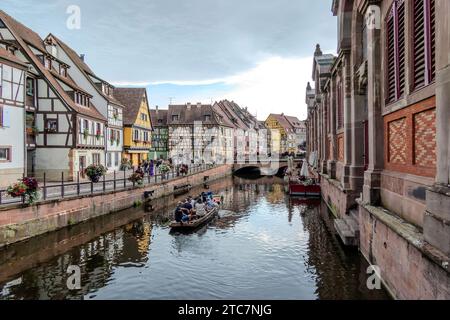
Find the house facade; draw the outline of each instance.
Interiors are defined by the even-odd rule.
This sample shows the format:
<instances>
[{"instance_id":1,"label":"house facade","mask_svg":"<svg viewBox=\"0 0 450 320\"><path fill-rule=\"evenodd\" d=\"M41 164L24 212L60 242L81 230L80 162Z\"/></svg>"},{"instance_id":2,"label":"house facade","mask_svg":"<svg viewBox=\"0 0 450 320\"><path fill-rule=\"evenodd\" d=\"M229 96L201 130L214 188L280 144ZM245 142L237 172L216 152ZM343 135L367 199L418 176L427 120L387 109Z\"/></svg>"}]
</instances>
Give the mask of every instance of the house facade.
<instances>
[{"instance_id":1,"label":"house facade","mask_svg":"<svg viewBox=\"0 0 450 320\"><path fill-rule=\"evenodd\" d=\"M149 155L152 145L152 135L153 125L151 120L149 103L146 88L114 88L114 97L124 106L123 115L123 125L124 127L123 142L124 147L123 152L123 158L130 160L133 166L138 166L144 161L149 160Z\"/></svg>"},{"instance_id":2,"label":"house facade","mask_svg":"<svg viewBox=\"0 0 450 320\"><path fill-rule=\"evenodd\" d=\"M98 110L107 120L105 131L105 151L102 164L107 167L109 172L115 171L119 170L122 158L123 142L123 110L124 106L114 97L114 87L110 84L96 75L85 61L85 56L77 53L65 43L54 35L50 34L45 40L46 44L50 47L55 56L69 66L68 73L74 80L77 84L92 96L91 100Z\"/></svg>"},{"instance_id":3,"label":"house facade","mask_svg":"<svg viewBox=\"0 0 450 320\"><path fill-rule=\"evenodd\" d=\"M307 89L308 115L308 151L317 155L315 171L321 178L323 198L336 218L334 225L346 244L357 244L369 263L378 265L385 286L393 297L401 299L450 299L449 271L446 266L450 258L450 230L448 224L450 209L450 165L448 151L450 136L450 84L449 69L450 29L447 22L450 11L450 2L443 0L390 0L376 1L354 0L334 0L332 7L333 14L338 17L339 25L337 57L318 63L324 55L316 48L313 77L316 86L314 95Z\"/></svg>"},{"instance_id":4,"label":"house facade","mask_svg":"<svg viewBox=\"0 0 450 320\"><path fill-rule=\"evenodd\" d=\"M150 110L150 115L153 126L152 140L152 144L150 152L150 159L156 160L157 159L168 159L169 149L169 130L167 122L167 118L168 110L160 110L158 106L154 109Z\"/></svg>"},{"instance_id":5,"label":"house facade","mask_svg":"<svg viewBox=\"0 0 450 320\"><path fill-rule=\"evenodd\" d=\"M28 68L23 62L16 57L0 43L0 177L0 187L5 187L21 178L26 172L26 150L25 107L25 84L26 72Z\"/></svg>"},{"instance_id":6,"label":"house facade","mask_svg":"<svg viewBox=\"0 0 450 320\"><path fill-rule=\"evenodd\" d=\"M200 103L195 105L188 103L184 105L170 105L167 116L169 129L169 157L177 164L204 163L219 163L232 162L234 149L233 138L233 126L224 115L217 112L212 105L204 105Z\"/></svg>"},{"instance_id":7,"label":"house facade","mask_svg":"<svg viewBox=\"0 0 450 320\"><path fill-rule=\"evenodd\" d=\"M104 163L106 118L101 115L92 102L92 96L78 85L69 74L68 70L70 66L58 58L53 49L33 31L11 17L4 12L0 10L0 42L18 58L29 66L26 79L26 94L27 125L33 125L34 139L27 143L27 157L30 161L27 174L42 178L45 173L48 180L73 180L79 173L83 175L85 167L92 163Z\"/></svg>"},{"instance_id":8,"label":"house facade","mask_svg":"<svg viewBox=\"0 0 450 320\"><path fill-rule=\"evenodd\" d=\"M272 138L273 147L278 149L280 155L288 153L291 154L295 154L299 152L299 147L303 140L306 140L306 130L305 123L301 121L296 117L286 115L284 113L280 114L270 114L265 122L266 127L272 130L273 140Z\"/></svg>"}]
</instances>

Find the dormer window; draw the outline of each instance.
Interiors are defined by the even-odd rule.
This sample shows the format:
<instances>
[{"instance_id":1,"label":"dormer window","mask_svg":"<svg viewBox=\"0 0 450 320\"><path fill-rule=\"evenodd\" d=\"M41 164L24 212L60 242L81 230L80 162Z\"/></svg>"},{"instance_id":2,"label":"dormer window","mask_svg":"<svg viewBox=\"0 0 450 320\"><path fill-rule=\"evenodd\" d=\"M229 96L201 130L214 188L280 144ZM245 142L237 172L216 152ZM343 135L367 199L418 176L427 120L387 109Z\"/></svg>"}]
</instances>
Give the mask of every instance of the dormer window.
<instances>
[{"instance_id":1,"label":"dormer window","mask_svg":"<svg viewBox=\"0 0 450 320\"><path fill-rule=\"evenodd\" d=\"M51 64L51 59L48 57L44 57L44 64L45 68L51 70L52 62Z\"/></svg>"},{"instance_id":2,"label":"dormer window","mask_svg":"<svg viewBox=\"0 0 450 320\"><path fill-rule=\"evenodd\" d=\"M205 115L204 117L204 121L207 122L211 120L211 116L209 115Z\"/></svg>"},{"instance_id":3,"label":"dormer window","mask_svg":"<svg viewBox=\"0 0 450 320\"><path fill-rule=\"evenodd\" d=\"M61 76L66 77L67 77L67 67L60 65L60 72L59 72Z\"/></svg>"},{"instance_id":4,"label":"dormer window","mask_svg":"<svg viewBox=\"0 0 450 320\"><path fill-rule=\"evenodd\" d=\"M177 115L172 115L172 121L178 121L179 120L179 116Z\"/></svg>"},{"instance_id":5,"label":"dormer window","mask_svg":"<svg viewBox=\"0 0 450 320\"><path fill-rule=\"evenodd\" d=\"M86 95L79 92L76 92L75 95L75 103L82 106L88 107L90 103L90 100Z\"/></svg>"}]
</instances>

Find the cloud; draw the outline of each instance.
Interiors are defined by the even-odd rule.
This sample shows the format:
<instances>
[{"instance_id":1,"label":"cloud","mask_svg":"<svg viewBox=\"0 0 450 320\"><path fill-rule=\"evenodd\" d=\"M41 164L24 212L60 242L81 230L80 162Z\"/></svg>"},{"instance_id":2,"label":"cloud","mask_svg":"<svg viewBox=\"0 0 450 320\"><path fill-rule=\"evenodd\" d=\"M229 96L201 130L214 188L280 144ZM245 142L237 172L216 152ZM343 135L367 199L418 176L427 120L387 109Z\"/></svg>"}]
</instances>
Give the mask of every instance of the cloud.
<instances>
[{"instance_id":1,"label":"cloud","mask_svg":"<svg viewBox=\"0 0 450 320\"><path fill-rule=\"evenodd\" d=\"M34 0L2 0L2 9L37 32L43 37L51 32L58 36L78 52L86 55L86 61L100 77L120 86L148 86L155 102L166 106L173 96L177 102L204 99L208 102L212 99L228 98L247 106L261 117L272 111L285 111L304 118L304 88L311 72L311 58L303 58L311 55L317 42L328 48L336 45L336 21L330 11L331 1L289 0L138 0L131 1L87 0L49 0L38 2ZM81 30L66 29L67 7L74 4L81 7ZM52 19L46 19L42 12L51 12Z\"/></svg>"}]
</instances>

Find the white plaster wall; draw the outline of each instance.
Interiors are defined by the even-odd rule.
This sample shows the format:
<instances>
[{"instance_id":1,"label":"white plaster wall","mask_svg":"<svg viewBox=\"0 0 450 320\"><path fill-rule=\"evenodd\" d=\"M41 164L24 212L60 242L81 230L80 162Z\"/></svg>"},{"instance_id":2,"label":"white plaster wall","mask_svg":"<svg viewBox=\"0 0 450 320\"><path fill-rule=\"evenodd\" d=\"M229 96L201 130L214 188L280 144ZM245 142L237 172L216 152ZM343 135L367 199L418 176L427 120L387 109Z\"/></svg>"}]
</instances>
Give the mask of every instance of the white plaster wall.
<instances>
[{"instance_id":1,"label":"white plaster wall","mask_svg":"<svg viewBox=\"0 0 450 320\"><path fill-rule=\"evenodd\" d=\"M25 158L24 143L25 139L24 116L24 108L15 107L4 105L4 112L9 113L10 123L10 127L0 127L0 146L12 146L12 153L11 162L0 163L0 169L23 169L25 165Z\"/></svg>"},{"instance_id":2,"label":"white plaster wall","mask_svg":"<svg viewBox=\"0 0 450 320\"><path fill-rule=\"evenodd\" d=\"M69 154L70 148L36 148L36 169L45 171L48 170L53 170L51 171L59 170L64 171L69 170Z\"/></svg>"}]
</instances>

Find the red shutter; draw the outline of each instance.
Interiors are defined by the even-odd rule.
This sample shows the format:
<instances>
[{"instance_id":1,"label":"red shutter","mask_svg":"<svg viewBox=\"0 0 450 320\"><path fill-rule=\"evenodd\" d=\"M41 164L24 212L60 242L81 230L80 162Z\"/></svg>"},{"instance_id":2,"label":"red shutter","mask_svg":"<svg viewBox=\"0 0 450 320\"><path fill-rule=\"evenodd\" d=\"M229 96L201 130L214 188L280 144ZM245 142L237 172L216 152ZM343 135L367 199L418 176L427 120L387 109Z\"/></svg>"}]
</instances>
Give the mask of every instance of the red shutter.
<instances>
[{"instance_id":1,"label":"red shutter","mask_svg":"<svg viewBox=\"0 0 450 320\"><path fill-rule=\"evenodd\" d=\"M405 45L405 5L404 1L399 1L398 6L397 12L398 18L397 26L398 32L397 30L398 38L398 63L397 61L398 69L398 87L397 89L398 95L397 99L404 95L405 91L405 68L406 64Z\"/></svg>"},{"instance_id":2,"label":"red shutter","mask_svg":"<svg viewBox=\"0 0 450 320\"><path fill-rule=\"evenodd\" d=\"M392 15L388 20L386 29L387 37L387 60L386 58L387 64L387 87L386 85L387 93L387 102L392 102L396 100L396 70L395 37L394 18Z\"/></svg>"},{"instance_id":3,"label":"red shutter","mask_svg":"<svg viewBox=\"0 0 450 320\"><path fill-rule=\"evenodd\" d=\"M425 5L424 0L414 0L413 5L413 83L414 89L420 88L426 84L426 56L425 33L426 28L425 23Z\"/></svg>"},{"instance_id":4,"label":"red shutter","mask_svg":"<svg viewBox=\"0 0 450 320\"><path fill-rule=\"evenodd\" d=\"M435 0L414 0L413 5L413 20L413 84L415 90L431 83L435 77L435 25Z\"/></svg>"},{"instance_id":5,"label":"red shutter","mask_svg":"<svg viewBox=\"0 0 450 320\"><path fill-rule=\"evenodd\" d=\"M431 60L430 67L430 81L431 81L435 80L436 72L436 21L435 19L436 15L435 4L435 0L430 0L430 51L431 55L430 60Z\"/></svg>"},{"instance_id":6,"label":"red shutter","mask_svg":"<svg viewBox=\"0 0 450 320\"><path fill-rule=\"evenodd\" d=\"M386 87L387 93L387 102L393 102L399 99L405 92L405 69L406 65L405 42L405 5L404 0L395 0L387 20L386 26L387 64L387 83Z\"/></svg>"}]
</instances>

